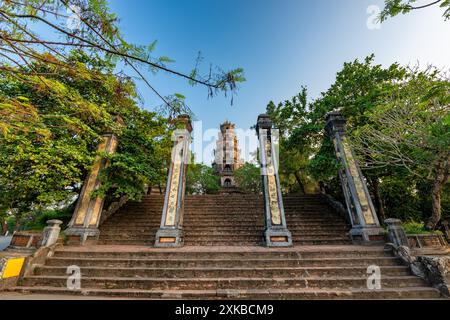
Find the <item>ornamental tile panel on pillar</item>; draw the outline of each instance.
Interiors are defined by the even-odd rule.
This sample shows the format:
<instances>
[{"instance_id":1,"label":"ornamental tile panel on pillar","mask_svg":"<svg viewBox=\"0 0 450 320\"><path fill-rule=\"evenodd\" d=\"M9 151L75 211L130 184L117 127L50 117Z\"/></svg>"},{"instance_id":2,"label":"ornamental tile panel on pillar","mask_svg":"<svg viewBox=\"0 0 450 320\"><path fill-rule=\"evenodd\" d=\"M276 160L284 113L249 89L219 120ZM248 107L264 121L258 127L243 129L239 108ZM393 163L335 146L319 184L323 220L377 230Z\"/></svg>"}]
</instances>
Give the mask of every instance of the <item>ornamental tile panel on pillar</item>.
<instances>
[{"instance_id":1,"label":"ornamental tile panel on pillar","mask_svg":"<svg viewBox=\"0 0 450 320\"><path fill-rule=\"evenodd\" d=\"M355 158L352 148L351 148L346 135L346 120L337 110L326 114L326 130L334 146L335 153L338 160L342 167L339 171L339 175L346 203L349 216L352 226L350 234L354 242L383 241L383 230L381 227L367 187L366 181Z\"/></svg>"},{"instance_id":2,"label":"ornamental tile panel on pillar","mask_svg":"<svg viewBox=\"0 0 450 320\"><path fill-rule=\"evenodd\" d=\"M264 242L267 247L283 247L292 246L292 237L291 232L287 229L281 188L278 173L278 164L273 141L272 128L272 121L268 115L262 114L258 117L256 128L259 140L259 159L261 166L261 171L263 191L265 221Z\"/></svg>"},{"instance_id":3,"label":"ornamental tile panel on pillar","mask_svg":"<svg viewBox=\"0 0 450 320\"><path fill-rule=\"evenodd\" d=\"M189 147L191 140L192 127L189 115L181 115L175 120L185 128L175 130L173 137L174 145L172 151L172 156L165 196L164 204L160 228L156 234L155 247L178 247L183 246L184 242L183 225L184 205L186 178L186 171L189 158Z\"/></svg>"}]
</instances>

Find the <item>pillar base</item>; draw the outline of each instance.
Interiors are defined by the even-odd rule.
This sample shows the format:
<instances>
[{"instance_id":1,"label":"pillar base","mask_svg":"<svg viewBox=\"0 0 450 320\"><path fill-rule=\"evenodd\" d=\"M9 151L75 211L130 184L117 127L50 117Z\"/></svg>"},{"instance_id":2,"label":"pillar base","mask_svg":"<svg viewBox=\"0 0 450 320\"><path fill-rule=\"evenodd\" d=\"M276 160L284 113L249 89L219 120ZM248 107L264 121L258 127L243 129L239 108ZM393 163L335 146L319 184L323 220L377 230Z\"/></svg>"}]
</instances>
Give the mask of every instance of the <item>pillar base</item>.
<instances>
[{"instance_id":1,"label":"pillar base","mask_svg":"<svg viewBox=\"0 0 450 320\"><path fill-rule=\"evenodd\" d=\"M171 248L182 247L184 244L184 234L182 229L174 229L160 228L156 234L155 247L167 248Z\"/></svg>"},{"instance_id":2,"label":"pillar base","mask_svg":"<svg viewBox=\"0 0 450 320\"><path fill-rule=\"evenodd\" d=\"M99 229L95 228L73 227L69 227L64 233L66 234L67 238L67 245L77 245L96 244L98 240L100 233Z\"/></svg>"},{"instance_id":3,"label":"pillar base","mask_svg":"<svg viewBox=\"0 0 450 320\"><path fill-rule=\"evenodd\" d=\"M353 227L350 231L350 235L353 243L359 244L366 243L366 244L371 243L376 243L385 242L385 230L382 228L377 226L371 227L361 227L355 226L357 227Z\"/></svg>"},{"instance_id":4,"label":"pillar base","mask_svg":"<svg viewBox=\"0 0 450 320\"><path fill-rule=\"evenodd\" d=\"M289 230L283 227L281 228L277 228L271 227L273 228L269 228L264 231L264 245L267 247L290 247L293 245L292 240L292 236Z\"/></svg>"}]
</instances>

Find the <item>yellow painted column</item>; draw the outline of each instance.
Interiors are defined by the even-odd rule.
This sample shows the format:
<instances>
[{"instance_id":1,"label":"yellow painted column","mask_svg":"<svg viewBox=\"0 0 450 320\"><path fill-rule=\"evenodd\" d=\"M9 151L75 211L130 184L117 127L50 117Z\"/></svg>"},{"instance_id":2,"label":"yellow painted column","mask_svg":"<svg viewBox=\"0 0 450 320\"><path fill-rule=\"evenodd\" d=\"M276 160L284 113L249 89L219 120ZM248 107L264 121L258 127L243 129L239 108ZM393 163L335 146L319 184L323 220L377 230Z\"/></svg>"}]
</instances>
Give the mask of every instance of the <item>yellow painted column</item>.
<instances>
[{"instance_id":1,"label":"yellow painted column","mask_svg":"<svg viewBox=\"0 0 450 320\"><path fill-rule=\"evenodd\" d=\"M183 246L184 241L183 226L184 204L186 177L186 171L189 158L189 146L191 142L191 136L192 128L189 115L181 115L176 120L177 124L182 127L174 131L172 138L174 145L172 151L172 156L165 196L160 228L156 234L155 247L178 247Z\"/></svg>"},{"instance_id":2,"label":"yellow painted column","mask_svg":"<svg viewBox=\"0 0 450 320\"><path fill-rule=\"evenodd\" d=\"M334 111L327 114L326 119L326 130L334 146L336 156L342 167L339 174L349 216L352 226L350 234L355 242L383 241L383 230L380 225L376 212L369 193L365 179L356 160L346 135L346 120L339 112Z\"/></svg>"},{"instance_id":3,"label":"yellow painted column","mask_svg":"<svg viewBox=\"0 0 450 320\"><path fill-rule=\"evenodd\" d=\"M102 139L98 146L98 154L95 159L91 171L85 180L75 209L67 230L64 232L68 237L68 244L84 244L88 241L96 241L100 233L98 228L103 208L104 200L101 196L92 197L92 193L100 187L101 183L99 178L102 171L110 165L109 161L101 156L102 153L111 154L116 152L118 145L118 139L114 134L109 133L102 136ZM122 120L118 118L119 124L122 124Z\"/></svg>"}]
</instances>

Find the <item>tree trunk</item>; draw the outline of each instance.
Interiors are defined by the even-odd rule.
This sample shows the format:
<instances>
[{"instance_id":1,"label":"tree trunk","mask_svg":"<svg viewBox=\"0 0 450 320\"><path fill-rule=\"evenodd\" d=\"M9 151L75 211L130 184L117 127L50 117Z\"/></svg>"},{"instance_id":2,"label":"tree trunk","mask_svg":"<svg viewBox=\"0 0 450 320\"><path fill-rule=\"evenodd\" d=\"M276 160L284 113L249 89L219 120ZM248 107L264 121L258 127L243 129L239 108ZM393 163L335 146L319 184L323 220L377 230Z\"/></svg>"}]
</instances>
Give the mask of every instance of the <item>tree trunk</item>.
<instances>
[{"instance_id":1,"label":"tree trunk","mask_svg":"<svg viewBox=\"0 0 450 320\"><path fill-rule=\"evenodd\" d=\"M377 209L379 220L383 222L386 218L383 200L379 191L379 182L378 177L371 177L370 180L373 190L374 199Z\"/></svg>"},{"instance_id":2,"label":"tree trunk","mask_svg":"<svg viewBox=\"0 0 450 320\"><path fill-rule=\"evenodd\" d=\"M433 185L432 194L432 214L427 223L425 227L429 230L433 230L436 229L437 225L441 219L441 192L444 186L449 179L450 174L449 169L449 159L447 159L439 165L436 171L436 177Z\"/></svg>"},{"instance_id":3,"label":"tree trunk","mask_svg":"<svg viewBox=\"0 0 450 320\"><path fill-rule=\"evenodd\" d=\"M7 228L7 223L5 219L0 218L0 222L1 232L0 236L2 236L6 234Z\"/></svg>"},{"instance_id":4,"label":"tree trunk","mask_svg":"<svg viewBox=\"0 0 450 320\"><path fill-rule=\"evenodd\" d=\"M294 175L299 186L302 193L305 194L306 194L306 192L303 182L302 183L301 178L298 172L295 172Z\"/></svg>"},{"instance_id":5,"label":"tree trunk","mask_svg":"<svg viewBox=\"0 0 450 320\"><path fill-rule=\"evenodd\" d=\"M22 225L21 221L18 219L16 219L16 222L14 227L14 231L20 231L20 229Z\"/></svg>"}]
</instances>

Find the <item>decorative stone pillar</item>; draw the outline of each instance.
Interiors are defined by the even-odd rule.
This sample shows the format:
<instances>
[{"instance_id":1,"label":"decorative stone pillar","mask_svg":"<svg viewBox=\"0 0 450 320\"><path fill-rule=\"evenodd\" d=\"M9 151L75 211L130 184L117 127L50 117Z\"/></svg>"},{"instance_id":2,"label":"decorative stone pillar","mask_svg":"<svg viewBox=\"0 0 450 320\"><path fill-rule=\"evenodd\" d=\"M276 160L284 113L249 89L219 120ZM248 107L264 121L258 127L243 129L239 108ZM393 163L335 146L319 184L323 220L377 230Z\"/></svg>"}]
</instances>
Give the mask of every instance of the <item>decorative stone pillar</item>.
<instances>
[{"instance_id":1,"label":"decorative stone pillar","mask_svg":"<svg viewBox=\"0 0 450 320\"><path fill-rule=\"evenodd\" d=\"M167 185L165 193L165 198L160 228L156 234L155 247L176 247L183 246L184 240L183 227L184 202L186 179L186 171L189 158L189 146L191 142L191 137L192 127L189 115L181 115L176 119L178 124L181 124L184 128L175 130L172 136L174 143Z\"/></svg>"},{"instance_id":2,"label":"decorative stone pillar","mask_svg":"<svg viewBox=\"0 0 450 320\"><path fill-rule=\"evenodd\" d=\"M401 223L401 220L397 219L386 219L385 222L388 228L388 233L389 241L395 245L396 247L403 246L409 247L409 243L404 229Z\"/></svg>"},{"instance_id":3,"label":"decorative stone pillar","mask_svg":"<svg viewBox=\"0 0 450 320\"><path fill-rule=\"evenodd\" d=\"M56 243L58 239L61 230L60 226L63 222L59 220L50 220L48 221L47 222L47 227L44 228L42 238L40 245L42 247L48 247Z\"/></svg>"},{"instance_id":4,"label":"decorative stone pillar","mask_svg":"<svg viewBox=\"0 0 450 320\"><path fill-rule=\"evenodd\" d=\"M261 170L263 189L265 223L264 240L266 247L281 247L292 246L292 236L290 232L287 228L285 217L283 201L278 172L278 166L277 159L273 143L272 128L272 122L269 116L265 114L261 114L258 118L256 127L259 140L259 159L261 166Z\"/></svg>"},{"instance_id":5,"label":"decorative stone pillar","mask_svg":"<svg viewBox=\"0 0 450 320\"><path fill-rule=\"evenodd\" d=\"M346 120L339 112L334 111L327 114L326 119L326 130L334 146L336 156L342 167L339 172L339 174L352 227L350 234L355 242L383 241L383 230L380 225L375 209L369 194L365 179L356 160L353 152L347 140L346 133Z\"/></svg>"},{"instance_id":6,"label":"decorative stone pillar","mask_svg":"<svg viewBox=\"0 0 450 320\"><path fill-rule=\"evenodd\" d=\"M99 154L95 158L93 166L83 185L73 216L65 233L68 237L68 244L79 244L84 245L87 241L91 241L95 242L98 238L100 232L98 228L105 199L99 196L92 197L92 193L100 187L101 183L99 178L101 171L110 165L109 161L101 156L100 153L114 154L118 145L118 141L116 135L112 133L107 133L102 136L102 140L97 149ZM119 125L123 124L122 118L117 117L116 121Z\"/></svg>"}]
</instances>

